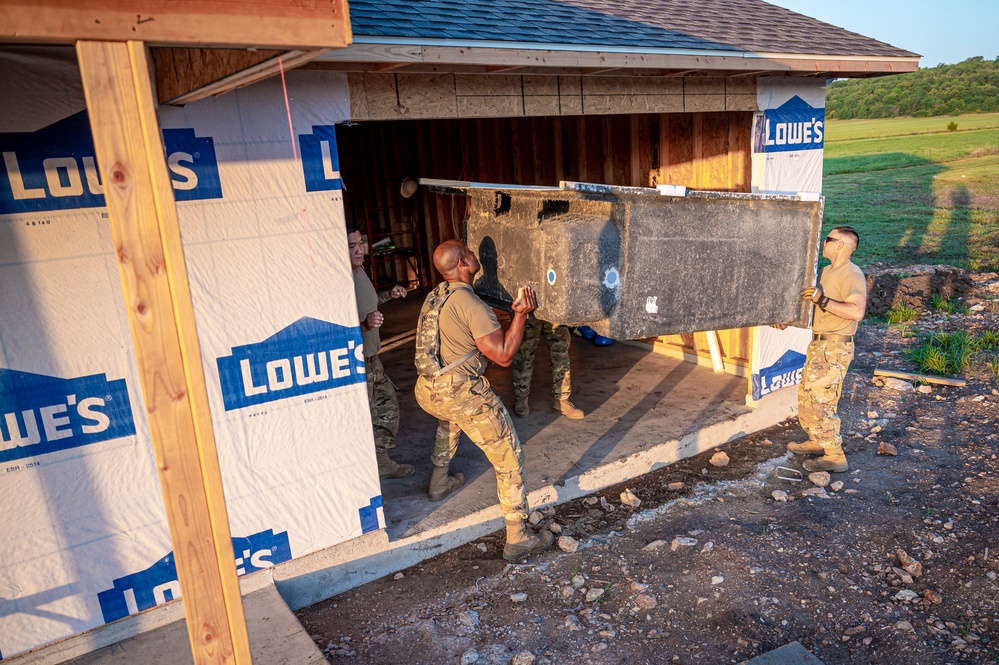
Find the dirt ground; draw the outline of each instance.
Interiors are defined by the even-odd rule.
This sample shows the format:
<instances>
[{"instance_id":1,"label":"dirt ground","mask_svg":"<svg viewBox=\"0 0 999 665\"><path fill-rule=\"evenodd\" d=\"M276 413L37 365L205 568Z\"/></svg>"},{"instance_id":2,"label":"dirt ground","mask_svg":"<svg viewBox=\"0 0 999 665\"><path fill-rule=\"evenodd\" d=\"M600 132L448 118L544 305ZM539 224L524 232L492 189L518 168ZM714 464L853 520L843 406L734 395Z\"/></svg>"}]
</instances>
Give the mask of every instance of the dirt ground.
<instances>
[{"instance_id":1,"label":"dirt ground","mask_svg":"<svg viewBox=\"0 0 999 665\"><path fill-rule=\"evenodd\" d=\"M922 386L922 392L873 377L875 368L914 371L900 351L917 343L913 331L999 329L999 274L974 274L962 302L976 311L945 317L926 307L918 322L902 328L867 320L858 332L856 357L846 381L840 407L850 472L831 475L835 484L821 489L807 479L796 483L776 477L802 467L784 446L806 437L791 420L598 494L532 515L543 526L572 539L565 552L556 547L518 566L503 561L501 532L298 612L299 618L331 662L366 664L421 663L737 663L797 640L825 663L999 663L999 387L991 370L978 366L968 375L966 387ZM626 488L642 501L636 509L621 502ZM719 450L729 457L725 467L710 463ZM898 455L878 454L879 444L892 444Z\"/></svg>"}]
</instances>

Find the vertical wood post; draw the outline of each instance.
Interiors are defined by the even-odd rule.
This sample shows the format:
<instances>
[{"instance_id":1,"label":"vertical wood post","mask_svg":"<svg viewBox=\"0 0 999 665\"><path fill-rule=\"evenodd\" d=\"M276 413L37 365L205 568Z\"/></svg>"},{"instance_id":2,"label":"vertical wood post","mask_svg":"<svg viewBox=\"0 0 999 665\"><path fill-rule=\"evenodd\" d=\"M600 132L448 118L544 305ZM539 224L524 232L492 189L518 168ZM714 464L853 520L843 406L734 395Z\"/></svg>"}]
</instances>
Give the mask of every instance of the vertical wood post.
<instances>
[{"instance_id":1,"label":"vertical wood post","mask_svg":"<svg viewBox=\"0 0 999 665\"><path fill-rule=\"evenodd\" d=\"M96 154L105 191L105 196L171 537L194 662L250 664L250 654L225 505L173 192L155 109L147 49L142 42L80 42L76 45Z\"/></svg>"}]
</instances>

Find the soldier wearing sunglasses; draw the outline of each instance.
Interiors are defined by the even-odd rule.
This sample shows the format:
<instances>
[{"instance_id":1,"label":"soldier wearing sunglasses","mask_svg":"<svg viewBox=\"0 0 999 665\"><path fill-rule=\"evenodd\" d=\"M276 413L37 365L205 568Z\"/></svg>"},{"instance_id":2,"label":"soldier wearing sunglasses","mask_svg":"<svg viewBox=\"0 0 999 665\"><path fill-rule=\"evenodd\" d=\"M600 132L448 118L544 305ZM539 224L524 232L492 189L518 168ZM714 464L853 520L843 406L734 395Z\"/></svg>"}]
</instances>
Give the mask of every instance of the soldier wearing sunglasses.
<instances>
[{"instance_id":1,"label":"soldier wearing sunglasses","mask_svg":"<svg viewBox=\"0 0 999 665\"><path fill-rule=\"evenodd\" d=\"M859 243L859 234L851 226L833 228L823 242L822 256L832 262L821 271L817 286L802 291L802 297L810 299L816 306L813 318L813 338L808 347L799 390L798 420L809 437L808 442L788 444L788 449L795 454L820 456L805 461L802 466L809 471L846 472L849 467L842 447L841 422L837 412L844 378L854 355L854 334L867 309L866 280L860 268L850 260Z\"/></svg>"}]
</instances>

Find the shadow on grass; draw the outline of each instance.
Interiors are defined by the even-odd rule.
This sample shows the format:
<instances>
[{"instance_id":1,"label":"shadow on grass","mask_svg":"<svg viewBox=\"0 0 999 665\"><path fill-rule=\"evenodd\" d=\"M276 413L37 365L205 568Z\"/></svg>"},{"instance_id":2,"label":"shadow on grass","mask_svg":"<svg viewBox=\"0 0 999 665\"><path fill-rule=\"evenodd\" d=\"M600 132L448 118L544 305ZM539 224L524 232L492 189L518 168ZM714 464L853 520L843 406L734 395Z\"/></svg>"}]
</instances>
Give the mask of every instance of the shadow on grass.
<instances>
[{"instance_id":1,"label":"shadow on grass","mask_svg":"<svg viewBox=\"0 0 999 665\"><path fill-rule=\"evenodd\" d=\"M946 199L938 204L934 190L934 178L948 168L905 153L884 154L831 159L826 162L824 192L826 198L824 228L850 224L859 230L861 241L854 260L861 265L883 262L890 264L921 263L946 263L968 269L972 253L969 243L972 223L972 197L967 187L961 185L945 191Z\"/></svg>"}]
</instances>

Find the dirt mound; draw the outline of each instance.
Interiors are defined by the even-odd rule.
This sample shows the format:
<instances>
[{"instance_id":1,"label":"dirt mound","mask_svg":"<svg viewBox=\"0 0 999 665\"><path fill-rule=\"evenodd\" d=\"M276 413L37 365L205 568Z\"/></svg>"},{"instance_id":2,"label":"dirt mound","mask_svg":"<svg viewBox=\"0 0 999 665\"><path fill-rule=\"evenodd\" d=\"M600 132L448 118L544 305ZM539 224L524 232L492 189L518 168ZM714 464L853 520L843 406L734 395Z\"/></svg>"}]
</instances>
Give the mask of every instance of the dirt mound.
<instances>
[{"instance_id":1,"label":"dirt mound","mask_svg":"<svg viewBox=\"0 0 999 665\"><path fill-rule=\"evenodd\" d=\"M957 295L967 294L974 286L974 282L964 270L952 266L936 265L885 266L877 264L863 268L867 279L868 302L867 315L883 315L894 307L901 305L923 309L930 306L933 297L937 295L948 298Z\"/></svg>"}]
</instances>

